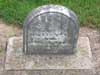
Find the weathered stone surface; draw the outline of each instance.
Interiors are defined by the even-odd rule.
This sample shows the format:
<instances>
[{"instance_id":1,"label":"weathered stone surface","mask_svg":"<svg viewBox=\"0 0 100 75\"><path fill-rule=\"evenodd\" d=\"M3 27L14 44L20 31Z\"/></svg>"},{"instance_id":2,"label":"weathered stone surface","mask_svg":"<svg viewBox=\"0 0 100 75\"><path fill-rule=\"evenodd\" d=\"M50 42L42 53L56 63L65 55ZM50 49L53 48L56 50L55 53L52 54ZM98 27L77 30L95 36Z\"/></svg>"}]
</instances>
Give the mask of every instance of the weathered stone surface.
<instances>
[{"instance_id":1,"label":"weathered stone surface","mask_svg":"<svg viewBox=\"0 0 100 75\"><path fill-rule=\"evenodd\" d=\"M88 37L79 37L79 38L76 50L77 52L75 54L69 55L52 55L54 54L44 55L37 54L31 55L25 55L23 52L22 48L23 44L22 41L22 37L13 37L11 38L10 38L8 43L7 50L5 65L5 69L8 70L37 70L41 69L39 70L48 69L58 69L56 70L63 69L92 69L93 65L92 66L91 59L92 55L91 54L91 50Z\"/></svg>"},{"instance_id":2,"label":"weathered stone surface","mask_svg":"<svg viewBox=\"0 0 100 75\"><path fill-rule=\"evenodd\" d=\"M21 71L19 71L17 70L17 71L13 70L12 71L3 71L3 72L0 72L0 75L97 75L97 74L95 74L95 72L92 70L85 69L85 70L83 69L78 70L78 69L67 69L67 70L64 70L64 69L55 70L54 68L53 70L49 69L47 70L45 69L45 70L25 70L25 71L23 71L21 70ZM99 75L99 74L98 75Z\"/></svg>"},{"instance_id":3,"label":"weathered stone surface","mask_svg":"<svg viewBox=\"0 0 100 75\"><path fill-rule=\"evenodd\" d=\"M56 69L52 70L48 69L50 70L40 70L30 71L26 71L22 72L22 75L34 75L32 74L37 75L94 75L96 73L92 70L86 69L71 69L63 70L65 69L54 70Z\"/></svg>"},{"instance_id":4,"label":"weathered stone surface","mask_svg":"<svg viewBox=\"0 0 100 75\"><path fill-rule=\"evenodd\" d=\"M77 18L74 12L70 10L63 6L57 5L45 5L33 10L27 17L24 23L24 32L23 41L24 39L23 43L24 41L23 48L25 49L23 49L26 54L54 54L52 53L59 54L70 54L75 52L76 45L78 37L79 29Z\"/></svg>"}]
</instances>

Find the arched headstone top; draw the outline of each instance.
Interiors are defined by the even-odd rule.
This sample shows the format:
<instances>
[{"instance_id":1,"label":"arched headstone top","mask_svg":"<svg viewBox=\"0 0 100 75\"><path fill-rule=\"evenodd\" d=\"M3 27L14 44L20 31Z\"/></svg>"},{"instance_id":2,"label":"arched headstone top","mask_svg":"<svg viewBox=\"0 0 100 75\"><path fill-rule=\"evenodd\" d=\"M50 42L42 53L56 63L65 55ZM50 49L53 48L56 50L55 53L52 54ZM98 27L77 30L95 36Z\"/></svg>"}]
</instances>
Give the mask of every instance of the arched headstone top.
<instances>
[{"instance_id":1,"label":"arched headstone top","mask_svg":"<svg viewBox=\"0 0 100 75\"><path fill-rule=\"evenodd\" d=\"M67 8L63 6L57 5L43 5L45 6L41 6L31 11L26 18L24 22L24 30L23 39L24 37L23 44L23 48L25 49L23 49L25 53L33 54L33 53L35 54L40 53L44 54L51 53L49 54L54 53L58 54L60 53L64 53L62 54L69 53L73 53L75 50L78 37L79 30L78 21L77 17L74 12Z\"/></svg>"},{"instance_id":2,"label":"arched headstone top","mask_svg":"<svg viewBox=\"0 0 100 75\"><path fill-rule=\"evenodd\" d=\"M24 25L27 25L27 23L30 23L35 17L45 13L51 13L51 12L55 13L59 13L64 15L68 17L75 22L79 22L78 21L76 14L71 10L63 6L59 5L54 5L50 4L52 5L47 5L41 6L35 9L34 9L29 13L24 22Z\"/></svg>"}]
</instances>

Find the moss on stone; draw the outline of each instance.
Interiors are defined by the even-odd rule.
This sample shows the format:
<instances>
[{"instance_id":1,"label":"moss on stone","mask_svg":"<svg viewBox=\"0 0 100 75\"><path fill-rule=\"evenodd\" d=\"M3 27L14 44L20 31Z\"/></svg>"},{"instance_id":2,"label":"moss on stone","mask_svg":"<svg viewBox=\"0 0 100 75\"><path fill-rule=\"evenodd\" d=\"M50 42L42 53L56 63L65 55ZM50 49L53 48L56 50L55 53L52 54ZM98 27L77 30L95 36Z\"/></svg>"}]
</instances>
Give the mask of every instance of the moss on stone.
<instances>
[{"instance_id":1,"label":"moss on stone","mask_svg":"<svg viewBox=\"0 0 100 75\"><path fill-rule=\"evenodd\" d=\"M0 54L3 50L2 47L1 49L0 47Z\"/></svg>"},{"instance_id":2,"label":"moss on stone","mask_svg":"<svg viewBox=\"0 0 100 75\"><path fill-rule=\"evenodd\" d=\"M41 66L38 64L33 64L32 67L33 68Z\"/></svg>"},{"instance_id":3,"label":"moss on stone","mask_svg":"<svg viewBox=\"0 0 100 75\"><path fill-rule=\"evenodd\" d=\"M70 67L72 65L69 63L65 63L64 66L66 67Z\"/></svg>"}]
</instances>

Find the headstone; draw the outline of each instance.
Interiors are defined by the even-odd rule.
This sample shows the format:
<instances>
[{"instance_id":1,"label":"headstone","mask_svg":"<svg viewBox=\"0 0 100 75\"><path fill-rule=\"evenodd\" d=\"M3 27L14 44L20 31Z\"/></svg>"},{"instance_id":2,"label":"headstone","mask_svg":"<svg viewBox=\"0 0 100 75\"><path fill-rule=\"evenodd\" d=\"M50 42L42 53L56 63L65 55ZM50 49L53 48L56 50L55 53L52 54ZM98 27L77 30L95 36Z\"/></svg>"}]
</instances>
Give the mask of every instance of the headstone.
<instances>
[{"instance_id":1,"label":"headstone","mask_svg":"<svg viewBox=\"0 0 100 75\"><path fill-rule=\"evenodd\" d=\"M26 54L67 54L74 53L75 51L77 41L78 37L79 29L77 18L74 12L63 6L57 5L45 5L43 6L42 6L36 9L32 10L26 18L24 24L23 44L23 49Z\"/></svg>"}]
</instances>

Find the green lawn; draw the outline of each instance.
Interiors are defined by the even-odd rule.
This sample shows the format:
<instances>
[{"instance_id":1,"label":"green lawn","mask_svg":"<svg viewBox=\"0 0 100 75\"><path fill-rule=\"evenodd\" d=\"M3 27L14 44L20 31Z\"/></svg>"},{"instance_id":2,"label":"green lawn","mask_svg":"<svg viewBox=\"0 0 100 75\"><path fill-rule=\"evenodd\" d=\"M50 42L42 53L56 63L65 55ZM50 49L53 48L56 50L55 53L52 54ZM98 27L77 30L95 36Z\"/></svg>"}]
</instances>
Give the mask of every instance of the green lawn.
<instances>
[{"instance_id":1,"label":"green lawn","mask_svg":"<svg viewBox=\"0 0 100 75\"><path fill-rule=\"evenodd\" d=\"M93 28L97 27L96 28L100 29L100 0L0 0L0 18L4 18L2 19L4 20L8 23L13 23L13 24L22 26L23 24L24 19L28 13L29 12L33 9L41 5L48 4L58 4L63 5L73 10L77 15L79 19L81 27L82 26L88 26Z\"/></svg>"}]
</instances>

